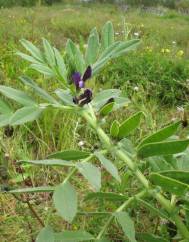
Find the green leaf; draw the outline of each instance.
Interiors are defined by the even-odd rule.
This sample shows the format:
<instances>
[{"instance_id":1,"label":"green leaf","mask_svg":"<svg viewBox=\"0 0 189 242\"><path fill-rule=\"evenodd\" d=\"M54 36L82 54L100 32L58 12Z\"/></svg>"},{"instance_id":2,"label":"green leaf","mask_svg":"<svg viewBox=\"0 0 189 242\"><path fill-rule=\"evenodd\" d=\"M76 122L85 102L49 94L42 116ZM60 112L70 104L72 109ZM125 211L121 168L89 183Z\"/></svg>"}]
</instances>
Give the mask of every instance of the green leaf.
<instances>
[{"instance_id":1,"label":"green leaf","mask_svg":"<svg viewBox=\"0 0 189 242\"><path fill-rule=\"evenodd\" d=\"M130 100L126 97L117 97L113 100L115 100L115 104L113 108L113 111L115 111L119 109L124 107L128 107L128 105L130 102Z\"/></svg>"},{"instance_id":2,"label":"green leaf","mask_svg":"<svg viewBox=\"0 0 189 242\"><path fill-rule=\"evenodd\" d=\"M12 109L10 107L6 102L1 99L0 100L0 113L4 114L8 114L12 113Z\"/></svg>"},{"instance_id":3,"label":"green leaf","mask_svg":"<svg viewBox=\"0 0 189 242\"><path fill-rule=\"evenodd\" d=\"M43 45L45 53L45 57L48 63L51 67L54 67L56 63L55 54L54 55L54 50L53 48L47 40L43 38Z\"/></svg>"},{"instance_id":4,"label":"green leaf","mask_svg":"<svg viewBox=\"0 0 189 242\"><path fill-rule=\"evenodd\" d=\"M20 162L32 164L37 165L41 165L56 166L65 166L72 167L76 165L72 162L64 160L58 159L47 159L45 160L22 160L18 162Z\"/></svg>"},{"instance_id":5,"label":"green leaf","mask_svg":"<svg viewBox=\"0 0 189 242\"><path fill-rule=\"evenodd\" d=\"M17 51L16 54L17 55L21 57L23 59L32 63L40 64L41 62L37 59L35 59L35 58L31 56L26 54L19 51Z\"/></svg>"},{"instance_id":6,"label":"green leaf","mask_svg":"<svg viewBox=\"0 0 189 242\"><path fill-rule=\"evenodd\" d=\"M120 194L109 192L94 192L96 193L92 192L94 193L89 193L85 198L85 200L98 199L105 199L111 201L126 201L128 198L129 197L121 194Z\"/></svg>"},{"instance_id":7,"label":"green leaf","mask_svg":"<svg viewBox=\"0 0 189 242\"><path fill-rule=\"evenodd\" d=\"M98 239L94 241L96 242L112 242L110 240L106 238L101 238L103 239Z\"/></svg>"},{"instance_id":8,"label":"green leaf","mask_svg":"<svg viewBox=\"0 0 189 242\"><path fill-rule=\"evenodd\" d=\"M188 190L189 192L189 185L186 184L176 180L162 175L157 173L151 173L150 175L150 179L154 184L159 186L162 187L163 190L177 195L184 195Z\"/></svg>"},{"instance_id":9,"label":"green leaf","mask_svg":"<svg viewBox=\"0 0 189 242\"><path fill-rule=\"evenodd\" d=\"M138 241L145 242L167 242L169 241L165 239L156 235L147 233L138 233L137 236Z\"/></svg>"},{"instance_id":10,"label":"green leaf","mask_svg":"<svg viewBox=\"0 0 189 242\"><path fill-rule=\"evenodd\" d=\"M138 147L143 145L149 143L159 142L164 140L175 134L176 130L177 132L178 126L179 126L181 122L180 121L175 123L174 123L162 129L157 131L157 132L143 139L138 146Z\"/></svg>"},{"instance_id":11,"label":"green leaf","mask_svg":"<svg viewBox=\"0 0 189 242\"><path fill-rule=\"evenodd\" d=\"M64 60L59 51L55 48L54 49L53 47L56 60L56 63L58 70L59 75L66 81L67 79L67 71L66 66Z\"/></svg>"},{"instance_id":12,"label":"green leaf","mask_svg":"<svg viewBox=\"0 0 189 242\"><path fill-rule=\"evenodd\" d=\"M185 183L189 185L189 171L182 171L174 170L170 170L168 171L163 171L159 172L161 175L166 176L173 179L177 180L183 183Z\"/></svg>"},{"instance_id":13,"label":"green leaf","mask_svg":"<svg viewBox=\"0 0 189 242\"><path fill-rule=\"evenodd\" d=\"M28 52L30 52L30 53L37 61L41 62L45 61L44 60L43 56L40 50L29 41L28 41L24 39L23 39L20 41L23 46L25 47Z\"/></svg>"},{"instance_id":14,"label":"green leaf","mask_svg":"<svg viewBox=\"0 0 189 242\"><path fill-rule=\"evenodd\" d=\"M117 137L119 132L119 122L116 120L114 120L112 124L110 129L110 133L112 137Z\"/></svg>"},{"instance_id":15,"label":"green leaf","mask_svg":"<svg viewBox=\"0 0 189 242\"><path fill-rule=\"evenodd\" d=\"M153 206L153 205L148 202L144 201L146 200L141 199L137 199L137 201L138 201L145 207L149 210L155 215L159 216L168 220L169 220L169 218L164 211L163 213L159 207L158 209Z\"/></svg>"},{"instance_id":16,"label":"green leaf","mask_svg":"<svg viewBox=\"0 0 189 242\"><path fill-rule=\"evenodd\" d=\"M98 59L97 63L98 62L103 60L107 60L107 61L111 59L112 55L117 48L122 42L118 41L117 41L113 43L109 46L109 47L104 50Z\"/></svg>"},{"instance_id":17,"label":"green leaf","mask_svg":"<svg viewBox=\"0 0 189 242\"><path fill-rule=\"evenodd\" d=\"M34 64L36 63L32 64L31 63L30 67L35 70L44 75L48 77L53 77L54 75L54 73L52 69L45 64L41 63L42 64Z\"/></svg>"},{"instance_id":18,"label":"green leaf","mask_svg":"<svg viewBox=\"0 0 189 242\"><path fill-rule=\"evenodd\" d=\"M77 163L76 166L81 174L85 177L93 188L97 191L99 191L101 187L101 174L100 169L93 165L93 164L86 162L79 162L81 163Z\"/></svg>"},{"instance_id":19,"label":"green leaf","mask_svg":"<svg viewBox=\"0 0 189 242\"><path fill-rule=\"evenodd\" d=\"M148 162L152 170L152 171L157 172L164 170L169 170L174 169L172 165L165 160L165 157L159 156L153 156L155 157L150 157L148 158Z\"/></svg>"},{"instance_id":20,"label":"green leaf","mask_svg":"<svg viewBox=\"0 0 189 242\"><path fill-rule=\"evenodd\" d=\"M182 156L177 157L176 162L176 169L181 170L189 171L189 164L188 160L189 154L189 149L186 149L182 155Z\"/></svg>"},{"instance_id":21,"label":"green leaf","mask_svg":"<svg viewBox=\"0 0 189 242\"><path fill-rule=\"evenodd\" d=\"M121 140L118 144L123 150L125 152L129 155L134 156L136 153L135 148L131 141L129 139L125 138Z\"/></svg>"},{"instance_id":22,"label":"green leaf","mask_svg":"<svg viewBox=\"0 0 189 242\"><path fill-rule=\"evenodd\" d=\"M69 39L67 42L66 47L66 52L68 56L75 66L76 67L76 71L77 71L83 74L85 70L86 67L84 59L82 54L79 49L74 43L73 41Z\"/></svg>"},{"instance_id":23,"label":"green leaf","mask_svg":"<svg viewBox=\"0 0 189 242\"><path fill-rule=\"evenodd\" d=\"M103 116L105 116L112 112L115 102L113 101L114 102L110 102L104 105L100 110L100 114Z\"/></svg>"},{"instance_id":24,"label":"green leaf","mask_svg":"<svg viewBox=\"0 0 189 242\"><path fill-rule=\"evenodd\" d=\"M55 207L60 215L68 222L71 223L75 216L77 212L77 195L75 190L73 186L68 182L64 183L63 183L56 187L56 188L53 195L53 199Z\"/></svg>"},{"instance_id":25,"label":"green leaf","mask_svg":"<svg viewBox=\"0 0 189 242\"><path fill-rule=\"evenodd\" d=\"M34 187L24 188L7 191L10 193L33 193L46 192L50 192L54 191L54 187L47 187L43 186L45 187L41 186L43 187Z\"/></svg>"},{"instance_id":26,"label":"green leaf","mask_svg":"<svg viewBox=\"0 0 189 242\"><path fill-rule=\"evenodd\" d=\"M43 89L38 86L33 80L28 77L24 76L20 77L20 80L26 85L30 87L41 97L45 100L51 103L57 104L58 102L50 95Z\"/></svg>"},{"instance_id":27,"label":"green leaf","mask_svg":"<svg viewBox=\"0 0 189 242\"><path fill-rule=\"evenodd\" d=\"M0 127L5 127L3 126L9 125L11 117L12 117L12 114L3 114L1 115L0 116Z\"/></svg>"},{"instance_id":28,"label":"green leaf","mask_svg":"<svg viewBox=\"0 0 189 242\"><path fill-rule=\"evenodd\" d=\"M102 49L105 49L109 47L114 41L114 31L112 23L109 21L103 26L102 31Z\"/></svg>"},{"instance_id":29,"label":"green leaf","mask_svg":"<svg viewBox=\"0 0 189 242\"><path fill-rule=\"evenodd\" d=\"M140 44L140 40L136 39L133 40L125 41L119 44L114 50L112 54L112 58L116 58L125 54L129 52L130 51L135 50L138 45Z\"/></svg>"},{"instance_id":30,"label":"green leaf","mask_svg":"<svg viewBox=\"0 0 189 242\"><path fill-rule=\"evenodd\" d=\"M140 124L141 116L144 114L141 112L137 112L137 113L130 117L121 124L120 124L118 137L121 138L128 136L130 132L131 132L136 129L139 125Z\"/></svg>"},{"instance_id":31,"label":"green leaf","mask_svg":"<svg viewBox=\"0 0 189 242\"><path fill-rule=\"evenodd\" d=\"M36 105L35 101L32 100L28 95L21 91L10 87L0 85L0 92L7 97L14 100L19 103L25 106L27 106Z\"/></svg>"},{"instance_id":32,"label":"green leaf","mask_svg":"<svg viewBox=\"0 0 189 242\"><path fill-rule=\"evenodd\" d=\"M109 160L100 153L99 152L95 152L95 156L98 158L101 163L105 168L117 181L121 182L121 178L120 177L116 166Z\"/></svg>"},{"instance_id":33,"label":"green leaf","mask_svg":"<svg viewBox=\"0 0 189 242\"><path fill-rule=\"evenodd\" d=\"M94 236L89 233L85 231L63 231L65 232L56 233L55 236L55 242L78 242L89 241L94 240Z\"/></svg>"},{"instance_id":34,"label":"green leaf","mask_svg":"<svg viewBox=\"0 0 189 242\"><path fill-rule=\"evenodd\" d=\"M46 226L48 227L43 228L38 235L36 239L36 242L55 242L55 238L53 230L50 226Z\"/></svg>"},{"instance_id":35,"label":"green leaf","mask_svg":"<svg viewBox=\"0 0 189 242\"><path fill-rule=\"evenodd\" d=\"M110 59L109 58L105 58L100 60L99 60L95 63L94 64L92 67L93 72L93 76L97 74L108 62Z\"/></svg>"},{"instance_id":36,"label":"green leaf","mask_svg":"<svg viewBox=\"0 0 189 242\"><path fill-rule=\"evenodd\" d=\"M76 150L65 150L63 151L57 152L52 154L47 157L49 158L53 158L65 160L69 161L70 160L77 160L86 158L90 156L90 153L88 152Z\"/></svg>"},{"instance_id":37,"label":"green leaf","mask_svg":"<svg viewBox=\"0 0 189 242\"><path fill-rule=\"evenodd\" d=\"M56 91L55 89L55 93L60 99L61 101L62 99L63 104L68 105L75 106L75 104L73 102L73 97L70 92L70 90L57 89Z\"/></svg>"},{"instance_id":38,"label":"green leaf","mask_svg":"<svg viewBox=\"0 0 189 242\"><path fill-rule=\"evenodd\" d=\"M86 64L88 65L92 65L96 60L98 55L100 45L99 42L99 38L98 33L96 29L96 27L91 33L88 40L88 45L85 56L86 60Z\"/></svg>"},{"instance_id":39,"label":"green leaf","mask_svg":"<svg viewBox=\"0 0 189 242\"><path fill-rule=\"evenodd\" d=\"M135 229L133 220L132 220L128 214L129 213L123 212L117 212L119 213L115 213L114 215L118 222L122 228L122 229L127 237L128 237L129 241L134 242L136 242L135 235Z\"/></svg>"},{"instance_id":40,"label":"green leaf","mask_svg":"<svg viewBox=\"0 0 189 242\"><path fill-rule=\"evenodd\" d=\"M106 104L110 98L115 98L120 96L121 92L120 90L116 89L106 89L108 90L104 90L98 93L97 93L92 102L92 104L98 112L99 109L100 111L100 108Z\"/></svg>"},{"instance_id":41,"label":"green leaf","mask_svg":"<svg viewBox=\"0 0 189 242\"><path fill-rule=\"evenodd\" d=\"M38 107L34 106L29 106L31 107L27 106L29 107L24 107L20 109L17 110L11 117L10 121L10 125L17 125L24 124L24 123L33 121L37 119L41 113L42 111L42 109Z\"/></svg>"},{"instance_id":42,"label":"green leaf","mask_svg":"<svg viewBox=\"0 0 189 242\"><path fill-rule=\"evenodd\" d=\"M137 152L139 157L144 158L153 156L166 155L176 154L184 151L187 147L189 143L189 140L181 140L179 141L173 141L161 142L145 144L143 146L139 147L138 152Z\"/></svg>"}]
</instances>

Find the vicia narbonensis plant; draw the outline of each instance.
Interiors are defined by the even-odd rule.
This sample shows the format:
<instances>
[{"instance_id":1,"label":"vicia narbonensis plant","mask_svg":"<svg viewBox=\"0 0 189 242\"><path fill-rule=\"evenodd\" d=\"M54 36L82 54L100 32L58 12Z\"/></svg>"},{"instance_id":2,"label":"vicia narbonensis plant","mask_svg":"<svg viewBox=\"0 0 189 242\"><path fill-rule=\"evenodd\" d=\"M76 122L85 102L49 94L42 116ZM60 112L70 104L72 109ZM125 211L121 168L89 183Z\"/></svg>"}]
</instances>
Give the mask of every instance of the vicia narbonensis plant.
<instances>
[{"instance_id":1,"label":"vicia narbonensis plant","mask_svg":"<svg viewBox=\"0 0 189 242\"><path fill-rule=\"evenodd\" d=\"M62 168L67 167L69 172L65 179L58 186L16 188L11 190L7 188L5 192L18 196L23 193L46 192L53 192L53 201L58 214L70 224L76 216L86 216L88 212L78 212L78 195L72 181L73 176L79 172L90 183L93 192L89 193L84 201L96 198L111 200L122 203L116 210L102 213L108 218L97 235L83 231L64 231L59 233L55 232L47 223L37 237L37 242L72 241L111 241L111 235L107 234L109 226L115 222L120 225L125 237L122 241L170 241L174 237L175 241L189 241L188 217L189 205L188 193L189 189L189 171L183 169L184 160L187 156L185 152L189 143L188 139L180 140L175 134L181 125L180 121L172 123L160 130L140 140L134 148L128 137L131 132L137 129L143 116L142 112L136 113L121 123L116 119L112 123L108 133L104 131L102 119L112 112L125 107L128 103L128 99L122 95L120 90L104 90L99 93L95 93L89 88L88 80L93 78L107 62L132 50L139 44L139 40L115 41L112 23L108 21L103 28L100 41L96 28L91 31L85 56L72 41L68 40L65 51L64 58L57 49L51 46L47 40L43 40L44 52L28 41L24 40L20 41L29 54L18 52L17 54L31 63L31 67L44 75L59 80L60 89L55 90L53 96L48 93L29 78L24 76L19 79L40 97L41 102L35 100L24 92L7 86L0 86L1 94L23 106L15 111L3 98L0 102L0 126L13 125L20 125L38 118L41 113L49 107L75 113L82 118L98 137L101 146L95 150L66 150L51 154L43 160L22 160L18 162L36 165L58 166ZM133 206L143 206L153 212L159 217L171 222L177 228L177 232L173 237L162 238L156 235L148 233L135 233L134 221L130 212ZM101 171L99 167L103 167L118 183L122 183L122 176L129 173L128 177L135 180L135 188L132 193L121 194L115 190L111 192L101 192ZM98 159L98 164L93 162ZM98 212L94 211L95 217ZM103 214L99 212L99 216Z\"/></svg>"}]
</instances>

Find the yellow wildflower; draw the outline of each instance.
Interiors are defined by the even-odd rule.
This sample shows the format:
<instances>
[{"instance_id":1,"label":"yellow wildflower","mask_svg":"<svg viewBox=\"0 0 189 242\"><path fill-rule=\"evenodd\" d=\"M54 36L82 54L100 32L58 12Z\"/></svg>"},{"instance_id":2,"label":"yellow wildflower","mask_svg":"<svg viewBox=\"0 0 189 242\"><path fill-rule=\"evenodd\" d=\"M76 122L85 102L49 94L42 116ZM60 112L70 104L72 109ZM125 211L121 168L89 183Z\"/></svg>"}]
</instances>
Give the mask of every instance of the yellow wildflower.
<instances>
[{"instance_id":1,"label":"yellow wildflower","mask_svg":"<svg viewBox=\"0 0 189 242\"><path fill-rule=\"evenodd\" d=\"M177 53L178 58L179 57L182 57L184 55L184 51L183 50L179 50Z\"/></svg>"},{"instance_id":2,"label":"yellow wildflower","mask_svg":"<svg viewBox=\"0 0 189 242\"><path fill-rule=\"evenodd\" d=\"M170 49L165 49L165 53L170 53Z\"/></svg>"}]
</instances>

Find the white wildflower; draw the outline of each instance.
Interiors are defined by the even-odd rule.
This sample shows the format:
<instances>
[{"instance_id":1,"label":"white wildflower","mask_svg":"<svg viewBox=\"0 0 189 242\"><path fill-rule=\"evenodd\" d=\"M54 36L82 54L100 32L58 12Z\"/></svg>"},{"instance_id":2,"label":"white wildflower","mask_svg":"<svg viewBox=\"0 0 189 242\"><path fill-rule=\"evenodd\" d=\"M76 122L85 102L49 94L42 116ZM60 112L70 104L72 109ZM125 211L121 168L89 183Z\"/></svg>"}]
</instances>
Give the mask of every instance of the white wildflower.
<instances>
[{"instance_id":1,"label":"white wildflower","mask_svg":"<svg viewBox=\"0 0 189 242\"><path fill-rule=\"evenodd\" d=\"M84 142L84 141L80 141L78 144L78 146L82 147L82 145L83 147L85 143Z\"/></svg>"},{"instance_id":2,"label":"white wildflower","mask_svg":"<svg viewBox=\"0 0 189 242\"><path fill-rule=\"evenodd\" d=\"M137 31L136 33L135 31L134 36L139 37L139 33Z\"/></svg>"},{"instance_id":3,"label":"white wildflower","mask_svg":"<svg viewBox=\"0 0 189 242\"><path fill-rule=\"evenodd\" d=\"M136 85L133 89L135 90L133 91L139 91L139 87L137 86Z\"/></svg>"}]
</instances>

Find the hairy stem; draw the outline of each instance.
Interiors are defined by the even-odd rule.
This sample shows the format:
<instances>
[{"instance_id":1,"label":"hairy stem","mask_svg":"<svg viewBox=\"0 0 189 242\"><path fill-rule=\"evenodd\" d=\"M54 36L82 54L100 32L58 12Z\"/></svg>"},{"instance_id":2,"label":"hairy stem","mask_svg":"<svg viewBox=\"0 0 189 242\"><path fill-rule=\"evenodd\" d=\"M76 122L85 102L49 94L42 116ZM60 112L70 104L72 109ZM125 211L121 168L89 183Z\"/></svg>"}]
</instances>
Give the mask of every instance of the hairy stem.
<instances>
[{"instance_id":1,"label":"hairy stem","mask_svg":"<svg viewBox=\"0 0 189 242\"><path fill-rule=\"evenodd\" d=\"M90 114L85 109L85 111L81 113L81 114L90 125L97 133L102 143L105 147L108 150L115 156L127 164L127 165L133 173L133 174L147 190L149 193L151 195L160 203L162 207L167 210L171 217L174 221L180 233L185 239L189 239L189 231L185 225L182 221L182 219L174 212L176 207L172 205L170 201L165 198L164 196L157 192L151 192L151 189L149 181L146 178L142 173L136 166L134 162L128 157L126 153L121 150L114 147L109 137L99 125L97 124L96 119L92 118ZM91 108L90 111L91 113Z\"/></svg>"}]
</instances>

